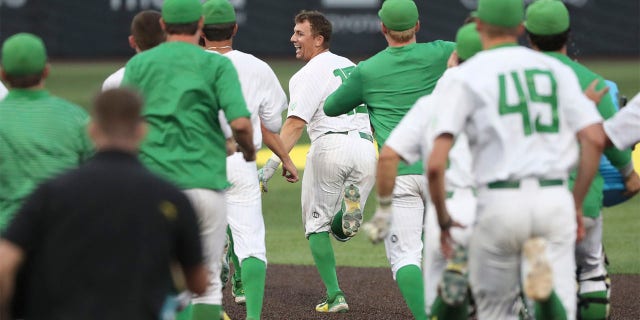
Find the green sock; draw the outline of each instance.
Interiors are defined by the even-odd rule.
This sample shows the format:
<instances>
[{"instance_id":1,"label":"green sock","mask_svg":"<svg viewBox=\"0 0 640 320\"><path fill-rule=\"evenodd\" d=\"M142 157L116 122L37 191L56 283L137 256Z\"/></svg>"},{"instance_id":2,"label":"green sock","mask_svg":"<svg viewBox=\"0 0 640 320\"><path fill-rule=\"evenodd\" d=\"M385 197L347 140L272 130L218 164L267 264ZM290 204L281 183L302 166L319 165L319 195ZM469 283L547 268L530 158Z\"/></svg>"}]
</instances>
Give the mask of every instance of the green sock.
<instances>
[{"instance_id":1,"label":"green sock","mask_svg":"<svg viewBox=\"0 0 640 320\"><path fill-rule=\"evenodd\" d=\"M337 212L333 219L331 223L331 229L332 233L342 239L348 239L348 238L344 233L344 232L342 228L342 221L343 211L341 208L341 210ZM343 206L344 208L344 203Z\"/></svg>"},{"instance_id":2,"label":"green sock","mask_svg":"<svg viewBox=\"0 0 640 320\"><path fill-rule=\"evenodd\" d=\"M560 300L553 290L548 300L543 302L535 302L535 319L540 320L566 320L567 318L566 312Z\"/></svg>"},{"instance_id":3,"label":"green sock","mask_svg":"<svg viewBox=\"0 0 640 320\"><path fill-rule=\"evenodd\" d=\"M245 292L246 304L247 318L260 319L263 303L265 283L266 273L266 265L264 261L254 257L250 257L243 260L242 265L242 281Z\"/></svg>"},{"instance_id":4,"label":"green sock","mask_svg":"<svg viewBox=\"0 0 640 320\"><path fill-rule=\"evenodd\" d=\"M227 228L227 233L229 237L230 242L229 247L227 253L227 255L229 259L233 264L234 268L234 273L233 275L234 279L240 279L241 277L241 266L237 256L235 253L234 248L234 243L230 228Z\"/></svg>"},{"instance_id":5,"label":"green sock","mask_svg":"<svg viewBox=\"0 0 640 320\"><path fill-rule=\"evenodd\" d=\"M467 297L461 305L457 306L450 306L443 302L441 298L438 295L432 304L431 309L430 319L437 320L445 319L458 320L464 320L468 319L468 314L469 300Z\"/></svg>"},{"instance_id":6,"label":"green sock","mask_svg":"<svg viewBox=\"0 0 640 320\"><path fill-rule=\"evenodd\" d=\"M336 265L334 253L331 244L328 233L325 232L311 234L309 237L309 243L312 255L317 268L323 282L327 290L328 297L334 297L337 293L341 291L339 287L336 272Z\"/></svg>"},{"instance_id":7,"label":"green sock","mask_svg":"<svg viewBox=\"0 0 640 320\"><path fill-rule=\"evenodd\" d=\"M421 269L415 265L408 265L399 269L396 274L396 280L403 297L415 319L426 319L426 316L424 300L424 287L422 273Z\"/></svg>"},{"instance_id":8,"label":"green sock","mask_svg":"<svg viewBox=\"0 0 640 320\"><path fill-rule=\"evenodd\" d=\"M222 305L200 304L192 304L191 320L217 320L222 318Z\"/></svg>"}]
</instances>

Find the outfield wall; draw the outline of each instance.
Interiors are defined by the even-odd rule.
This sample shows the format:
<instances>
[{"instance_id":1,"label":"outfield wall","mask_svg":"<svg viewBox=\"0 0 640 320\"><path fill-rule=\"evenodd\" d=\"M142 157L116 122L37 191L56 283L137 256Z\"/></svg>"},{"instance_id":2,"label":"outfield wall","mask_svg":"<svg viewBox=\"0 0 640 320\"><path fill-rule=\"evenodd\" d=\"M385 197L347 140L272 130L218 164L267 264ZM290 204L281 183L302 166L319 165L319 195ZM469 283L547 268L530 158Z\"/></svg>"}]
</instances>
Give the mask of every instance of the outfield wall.
<instances>
[{"instance_id":1,"label":"outfield wall","mask_svg":"<svg viewBox=\"0 0 640 320\"><path fill-rule=\"evenodd\" d=\"M163 0L0 0L0 41L15 33L25 31L37 34L44 38L51 56L55 58L110 58L131 56L132 52L127 43L129 23L135 13L144 9L160 9ZM385 41L380 35L377 12L382 0L231 0L237 10L240 29L236 42L237 48L262 56L289 57L294 54L289 41L293 26L292 18L301 9L316 9L325 12L334 23L334 38L332 42L332 51L349 56L367 56L385 47ZM640 57L640 0L564 0L572 14L573 43L570 47L570 52L578 56L607 56ZM476 0L415 0L420 8L422 28L419 34L419 41L441 39L452 40L456 30L470 11L476 7Z\"/></svg>"}]
</instances>

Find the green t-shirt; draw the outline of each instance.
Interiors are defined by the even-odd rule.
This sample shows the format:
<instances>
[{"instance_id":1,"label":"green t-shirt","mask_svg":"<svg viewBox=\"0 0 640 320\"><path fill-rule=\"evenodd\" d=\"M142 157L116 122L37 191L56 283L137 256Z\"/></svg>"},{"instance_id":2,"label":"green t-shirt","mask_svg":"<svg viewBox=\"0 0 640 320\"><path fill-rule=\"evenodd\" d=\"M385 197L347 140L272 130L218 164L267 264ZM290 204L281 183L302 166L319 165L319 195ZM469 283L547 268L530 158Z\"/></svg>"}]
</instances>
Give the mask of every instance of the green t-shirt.
<instances>
[{"instance_id":1,"label":"green t-shirt","mask_svg":"<svg viewBox=\"0 0 640 320\"><path fill-rule=\"evenodd\" d=\"M583 90L587 88L595 79L599 80L596 90L600 90L606 86L604 78L593 72L581 64L572 60L567 56L563 54L555 52L545 52L546 54L555 58L571 68L575 73ZM585 216L594 218L599 216L602 207L603 197L604 180L598 171L597 172L583 204L583 212ZM609 147L603 151L608 160L617 168L621 168L629 164L631 160L631 150L626 150L622 151L614 147ZM608 93L601 99L597 107L600 114L604 119L608 119L614 115L616 111L613 101ZM575 169L571 174L569 186L573 188L577 172Z\"/></svg>"},{"instance_id":2,"label":"green t-shirt","mask_svg":"<svg viewBox=\"0 0 640 320\"><path fill-rule=\"evenodd\" d=\"M415 43L400 47L389 47L370 58L360 63L338 89L325 100L324 110L327 115L332 116L343 114L364 103L368 106L368 110L379 148L383 146L391 132L419 98L432 92L437 82L447 68L447 61L455 47L455 43L437 40L429 43ZM424 173L422 161L419 161L411 166L401 163L398 168L398 175L420 174Z\"/></svg>"},{"instance_id":3,"label":"green t-shirt","mask_svg":"<svg viewBox=\"0 0 640 320\"><path fill-rule=\"evenodd\" d=\"M250 117L243 97L237 73L229 59L221 55L208 52L195 45L183 42L167 42L136 55L126 64L123 85L130 85L139 89L145 98L145 105L143 115L149 126L148 133L140 148L140 159L149 169L171 181L183 189L202 188L216 190L225 189L229 184L226 178L226 159L225 138L219 123L219 110L223 110L229 122L241 117Z\"/></svg>"},{"instance_id":4,"label":"green t-shirt","mask_svg":"<svg viewBox=\"0 0 640 320\"><path fill-rule=\"evenodd\" d=\"M89 117L83 109L69 102L51 95L45 90L12 89L4 100L0 101L0 230L4 229L27 196L42 182L66 170L77 166L93 154L93 145L88 138L86 127Z\"/></svg>"}]
</instances>

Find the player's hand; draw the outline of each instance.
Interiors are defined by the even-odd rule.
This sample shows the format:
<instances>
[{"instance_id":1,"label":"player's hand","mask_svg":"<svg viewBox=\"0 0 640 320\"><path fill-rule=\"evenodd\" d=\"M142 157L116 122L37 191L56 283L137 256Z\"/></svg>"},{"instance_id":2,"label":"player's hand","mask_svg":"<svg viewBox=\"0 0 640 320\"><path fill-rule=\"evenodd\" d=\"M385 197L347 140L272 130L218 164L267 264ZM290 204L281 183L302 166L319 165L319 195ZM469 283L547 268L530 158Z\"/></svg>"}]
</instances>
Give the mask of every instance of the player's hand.
<instances>
[{"instance_id":1,"label":"player's hand","mask_svg":"<svg viewBox=\"0 0 640 320\"><path fill-rule=\"evenodd\" d=\"M386 208L378 207L372 219L362 225L362 229L372 243L376 244L384 240L388 235L390 230L391 224L391 210L390 206Z\"/></svg>"},{"instance_id":2,"label":"player's hand","mask_svg":"<svg viewBox=\"0 0 640 320\"><path fill-rule=\"evenodd\" d=\"M577 208L576 211L577 232L576 237L576 242L580 242L581 241L585 238L586 234L586 230L584 224L582 209L583 208Z\"/></svg>"},{"instance_id":3,"label":"player's hand","mask_svg":"<svg viewBox=\"0 0 640 320\"><path fill-rule=\"evenodd\" d=\"M258 177L260 184L261 191L266 193L268 190L267 183L269 179L273 176L279 165L279 161L270 158L262 168L258 170Z\"/></svg>"},{"instance_id":4,"label":"player's hand","mask_svg":"<svg viewBox=\"0 0 640 320\"><path fill-rule=\"evenodd\" d=\"M455 244L450 232L452 228L465 228L465 226L454 220L449 215L449 219L446 224L440 226L440 237L441 249L444 257L447 259L453 258L454 250L453 248Z\"/></svg>"},{"instance_id":5,"label":"player's hand","mask_svg":"<svg viewBox=\"0 0 640 320\"><path fill-rule=\"evenodd\" d=\"M638 172L633 171L629 176L625 178L625 187L626 191L624 193L625 196L631 197L637 194L640 190L640 178L637 173Z\"/></svg>"},{"instance_id":6,"label":"player's hand","mask_svg":"<svg viewBox=\"0 0 640 320\"><path fill-rule=\"evenodd\" d=\"M609 90L609 86L605 86L602 90L596 91L596 87L600 81L597 79L590 83L590 85L585 89L584 93L588 98L596 104L596 105L600 103L601 99L607 94Z\"/></svg>"},{"instance_id":7,"label":"player's hand","mask_svg":"<svg viewBox=\"0 0 640 320\"><path fill-rule=\"evenodd\" d=\"M283 169L282 176L284 176L287 181L291 183L296 183L299 179L298 173L296 167L290 158L287 158L282 161Z\"/></svg>"}]
</instances>

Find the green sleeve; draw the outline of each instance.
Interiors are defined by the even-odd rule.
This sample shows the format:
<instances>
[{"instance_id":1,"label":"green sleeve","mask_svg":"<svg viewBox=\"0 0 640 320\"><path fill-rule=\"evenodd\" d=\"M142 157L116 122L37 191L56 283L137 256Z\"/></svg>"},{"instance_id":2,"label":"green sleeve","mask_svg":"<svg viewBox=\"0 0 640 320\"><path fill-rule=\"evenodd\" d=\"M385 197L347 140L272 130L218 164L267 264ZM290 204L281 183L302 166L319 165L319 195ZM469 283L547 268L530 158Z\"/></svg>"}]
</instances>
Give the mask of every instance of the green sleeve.
<instances>
[{"instance_id":1,"label":"green sleeve","mask_svg":"<svg viewBox=\"0 0 640 320\"><path fill-rule=\"evenodd\" d=\"M242 94L241 87L236 70L229 59L225 57L220 57L219 66L215 80L214 92L218 100L219 105L224 112L228 122L243 117L249 118L251 115L247 108L246 103Z\"/></svg>"},{"instance_id":2,"label":"green sleeve","mask_svg":"<svg viewBox=\"0 0 640 320\"><path fill-rule=\"evenodd\" d=\"M628 165L631 161L631 150L619 150L612 146L613 147L606 148L603 153L604 153L607 159L611 162L613 166L619 169L624 167ZM600 114L605 120L613 116L616 112L616 110L612 98L608 92L601 100L597 107ZM604 79L599 78L599 83L596 89L600 90L606 86Z\"/></svg>"},{"instance_id":3,"label":"green sleeve","mask_svg":"<svg viewBox=\"0 0 640 320\"><path fill-rule=\"evenodd\" d=\"M351 73L348 78L344 80L340 87L327 98L324 104L324 111L327 116L338 116L349 112L358 106L364 103L363 98L362 77L360 71L360 66L357 66Z\"/></svg>"}]
</instances>

